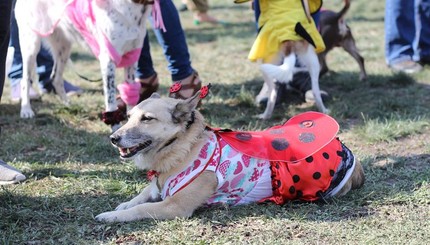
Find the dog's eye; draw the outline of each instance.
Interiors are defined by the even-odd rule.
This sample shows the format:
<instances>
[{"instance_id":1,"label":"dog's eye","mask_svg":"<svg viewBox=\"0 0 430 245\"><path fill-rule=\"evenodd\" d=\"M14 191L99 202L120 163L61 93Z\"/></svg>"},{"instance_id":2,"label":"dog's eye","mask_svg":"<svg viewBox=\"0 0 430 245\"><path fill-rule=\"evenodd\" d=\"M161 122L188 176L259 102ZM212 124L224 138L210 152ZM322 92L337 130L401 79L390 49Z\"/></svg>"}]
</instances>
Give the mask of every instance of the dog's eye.
<instances>
[{"instance_id":1,"label":"dog's eye","mask_svg":"<svg viewBox=\"0 0 430 245\"><path fill-rule=\"evenodd\" d=\"M141 117L141 121L149 121L155 118L152 117L149 117L149 116L144 115Z\"/></svg>"}]
</instances>

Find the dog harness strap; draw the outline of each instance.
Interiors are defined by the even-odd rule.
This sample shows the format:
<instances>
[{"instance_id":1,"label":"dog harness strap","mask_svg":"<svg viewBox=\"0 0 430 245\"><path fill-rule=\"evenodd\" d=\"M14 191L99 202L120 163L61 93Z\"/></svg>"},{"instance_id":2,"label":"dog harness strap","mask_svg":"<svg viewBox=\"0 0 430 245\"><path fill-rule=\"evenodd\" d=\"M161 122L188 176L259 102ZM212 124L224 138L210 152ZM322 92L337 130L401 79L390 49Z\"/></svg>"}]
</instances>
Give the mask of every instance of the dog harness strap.
<instances>
[{"instance_id":1,"label":"dog harness strap","mask_svg":"<svg viewBox=\"0 0 430 245\"><path fill-rule=\"evenodd\" d=\"M105 124L109 125L113 125L118 124L126 119L126 116L122 110L118 109L116 111L108 112L102 112L101 119Z\"/></svg>"},{"instance_id":2,"label":"dog harness strap","mask_svg":"<svg viewBox=\"0 0 430 245\"><path fill-rule=\"evenodd\" d=\"M212 134L209 140L201 149L198 155L198 158L192 162L181 172L176 175L170 176L166 181L161 191L161 196L164 200L167 196L171 196L182 189L189 184L193 180L198 177L201 173L212 166L216 166L219 159L219 145L216 138L215 134Z\"/></svg>"}]
</instances>

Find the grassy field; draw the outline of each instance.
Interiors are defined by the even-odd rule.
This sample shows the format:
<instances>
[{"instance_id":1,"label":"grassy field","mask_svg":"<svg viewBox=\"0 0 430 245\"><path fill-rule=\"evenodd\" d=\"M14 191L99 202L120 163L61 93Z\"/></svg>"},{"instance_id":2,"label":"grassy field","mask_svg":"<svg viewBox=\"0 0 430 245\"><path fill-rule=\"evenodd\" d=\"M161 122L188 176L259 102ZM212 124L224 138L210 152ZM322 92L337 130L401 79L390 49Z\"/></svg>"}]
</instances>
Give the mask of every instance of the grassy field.
<instances>
[{"instance_id":1,"label":"grassy field","mask_svg":"<svg viewBox=\"0 0 430 245\"><path fill-rule=\"evenodd\" d=\"M30 120L19 119L19 105L10 101L8 84L0 106L0 124L2 128L0 158L21 169L28 179L22 184L0 187L0 244L287 244L428 244L430 237L430 68L412 76L392 73L384 63L383 18L384 1L354 0L347 19L366 62L369 79L363 82L358 80L358 66L350 56L338 48L328 55L328 64L334 73L321 79L321 87L333 97L326 105L341 125L340 137L363 163L366 175L365 186L343 197L331 200L328 204L291 202L283 206L269 205L251 205L244 207L220 207L196 211L192 218L167 221L148 220L121 224L108 224L96 222L93 218L99 213L112 210L119 204L133 197L147 184L144 173L137 171L132 163L121 161L108 139L110 129L97 118L103 107L102 84L82 81L71 68L66 71L65 78L85 88L85 95L73 99L70 107L64 107L54 95L44 95L42 101L32 103L38 116ZM297 113L317 109L313 104L304 103L300 95L292 93L275 109L273 118L267 122L258 120L252 116L262 112L265 108L255 106L252 101L262 85L262 79L256 65L246 59L255 34L252 12L247 4L235 5L229 0L212 1L211 13L230 24L226 26L193 25L190 12L181 13L181 19L185 30L194 68L198 70L204 82L213 84L212 95L204 101L202 112L212 126L249 130L263 129L271 125L281 123ZM76 71L92 78L100 78L98 63L88 52L76 46L72 56ZM150 32L152 54L162 85L159 92L165 97L171 83L165 60L152 32ZM328 1L327 8L340 9L343 3L339 0ZM118 81L122 80L122 72L118 71Z\"/></svg>"}]
</instances>

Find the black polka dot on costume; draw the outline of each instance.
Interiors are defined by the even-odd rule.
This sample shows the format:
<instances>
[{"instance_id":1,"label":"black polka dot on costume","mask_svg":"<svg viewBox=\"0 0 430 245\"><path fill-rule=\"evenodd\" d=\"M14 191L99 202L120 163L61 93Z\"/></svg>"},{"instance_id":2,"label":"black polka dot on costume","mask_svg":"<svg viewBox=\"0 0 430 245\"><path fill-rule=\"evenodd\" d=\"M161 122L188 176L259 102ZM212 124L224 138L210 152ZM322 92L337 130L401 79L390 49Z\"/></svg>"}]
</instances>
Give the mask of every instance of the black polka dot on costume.
<instances>
[{"instance_id":1,"label":"black polka dot on costume","mask_svg":"<svg viewBox=\"0 0 430 245\"><path fill-rule=\"evenodd\" d=\"M335 171L331 169L329 171L330 176L333 177L335 173Z\"/></svg>"},{"instance_id":2,"label":"black polka dot on costume","mask_svg":"<svg viewBox=\"0 0 430 245\"><path fill-rule=\"evenodd\" d=\"M248 141L252 139L252 135L248 133L240 132L242 133L237 133L236 136L237 139L244 141Z\"/></svg>"},{"instance_id":3,"label":"black polka dot on costume","mask_svg":"<svg viewBox=\"0 0 430 245\"><path fill-rule=\"evenodd\" d=\"M322 154L324 158L328 160L330 157L328 153L326 152L325 152Z\"/></svg>"},{"instance_id":4,"label":"black polka dot on costume","mask_svg":"<svg viewBox=\"0 0 430 245\"><path fill-rule=\"evenodd\" d=\"M305 143L310 143L316 140L314 139L316 138L314 134L312 133L301 133L299 136L299 138L300 142Z\"/></svg>"},{"instance_id":5,"label":"black polka dot on costume","mask_svg":"<svg viewBox=\"0 0 430 245\"><path fill-rule=\"evenodd\" d=\"M278 151L282 151L288 148L289 146L289 144L287 140L282 138L278 138L274 139L271 143L272 147L276 150Z\"/></svg>"},{"instance_id":6,"label":"black polka dot on costume","mask_svg":"<svg viewBox=\"0 0 430 245\"><path fill-rule=\"evenodd\" d=\"M316 172L313 174L313 178L316 180L317 180L321 177L321 173L320 172Z\"/></svg>"},{"instance_id":7,"label":"black polka dot on costume","mask_svg":"<svg viewBox=\"0 0 430 245\"><path fill-rule=\"evenodd\" d=\"M277 187L280 188L281 186L281 182L282 181L278 180L275 182L277 183Z\"/></svg>"},{"instance_id":8,"label":"black polka dot on costume","mask_svg":"<svg viewBox=\"0 0 430 245\"><path fill-rule=\"evenodd\" d=\"M292 194L296 193L295 192L295 187L293 186L292 185L289 189L289 193Z\"/></svg>"},{"instance_id":9,"label":"black polka dot on costume","mask_svg":"<svg viewBox=\"0 0 430 245\"><path fill-rule=\"evenodd\" d=\"M298 198L302 198L303 196L303 192L299 190L297 190L296 193L296 197Z\"/></svg>"},{"instance_id":10,"label":"black polka dot on costume","mask_svg":"<svg viewBox=\"0 0 430 245\"><path fill-rule=\"evenodd\" d=\"M294 183L298 183L300 181L300 177L298 175L294 175L292 178Z\"/></svg>"},{"instance_id":11,"label":"black polka dot on costume","mask_svg":"<svg viewBox=\"0 0 430 245\"><path fill-rule=\"evenodd\" d=\"M313 158L314 157L310 156L305 159L306 161L306 162L310 163L313 162Z\"/></svg>"}]
</instances>

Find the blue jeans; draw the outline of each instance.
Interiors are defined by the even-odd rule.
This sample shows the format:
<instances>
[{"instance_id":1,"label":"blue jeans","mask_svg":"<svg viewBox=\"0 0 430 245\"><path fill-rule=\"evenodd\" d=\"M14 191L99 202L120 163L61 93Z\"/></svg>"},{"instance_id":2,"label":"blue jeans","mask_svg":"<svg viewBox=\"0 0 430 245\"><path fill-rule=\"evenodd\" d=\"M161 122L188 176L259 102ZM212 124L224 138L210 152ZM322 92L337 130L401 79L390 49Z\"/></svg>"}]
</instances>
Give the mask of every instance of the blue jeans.
<instances>
[{"instance_id":1,"label":"blue jeans","mask_svg":"<svg viewBox=\"0 0 430 245\"><path fill-rule=\"evenodd\" d=\"M22 59L20 47L19 42L19 35L17 23L15 17L14 11L12 11L11 23L10 38L10 45L15 48L12 66L8 75L11 81L11 86L17 85L22 78L23 73L22 66ZM39 76L39 85L48 92L53 91L53 87L52 82L50 78L53 68L54 64L53 58L47 49L42 46L37 56L37 72Z\"/></svg>"},{"instance_id":2,"label":"blue jeans","mask_svg":"<svg viewBox=\"0 0 430 245\"><path fill-rule=\"evenodd\" d=\"M165 27L167 31L163 33L163 30L153 28L154 32L159 43L163 49L164 54L168 62L168 69L171 74L172 81L176 81L181 80L191 75L194 71L191 65L190 57L184 32L181 25L178 12L172 0L160 1L160 7ZM150 47L147 34L145 38L141 54L139 59L136 73L136 77L142 79L152 76L155 72L150 52Z\"/></svg>"},{"instance_id":3,"label":"blue jeans","mask_svg":"<svg viewBox=\"0 0 430 245\"><path fill-rule=\"evenodd\" d=\"M429 59L430 57L430 0L386 0L385 15L385 57L388 65L399 62L411 60L412 61L419 61L424 58Z\"/></svg>"},{"instance_id":4,"label":"blue jeans","mask_svg":"<svg viewBox=\"0 0 430 245\"><path fill-rule=\"evenodd\" d=\"M12 0L3 0L1 1L0 2L0 101L1 99L4 85L5 73L5 65L8 46L9 37L10 31L10 20L12 5Z\"/></svg>"}]
</instances>

